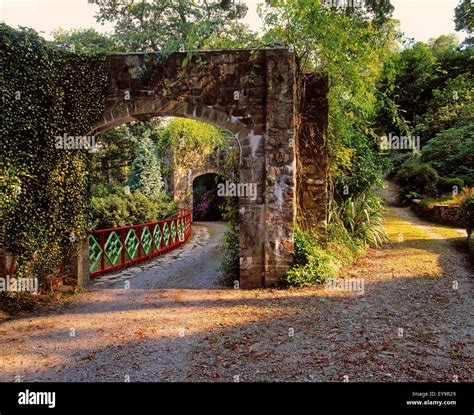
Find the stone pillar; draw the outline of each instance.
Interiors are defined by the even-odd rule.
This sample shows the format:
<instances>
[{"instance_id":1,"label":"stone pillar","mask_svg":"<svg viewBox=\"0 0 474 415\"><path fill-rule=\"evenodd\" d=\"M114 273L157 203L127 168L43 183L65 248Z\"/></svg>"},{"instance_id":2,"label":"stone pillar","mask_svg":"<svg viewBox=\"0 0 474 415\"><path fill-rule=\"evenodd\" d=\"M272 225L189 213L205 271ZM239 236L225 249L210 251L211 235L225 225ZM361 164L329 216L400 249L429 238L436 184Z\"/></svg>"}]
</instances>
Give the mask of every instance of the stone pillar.
<instances>
[{"instance_id":1,"label":"stone pillar","mask_svg":"<svg viewBox=\"0 0 474 415\"><path fill-rule=\"evenodd\" d=\"M15 272L16 267L15 260L12 253L8 251L3 250L1 251L0 252L0 278L6 278L7 275L13 276Z\"/></svg>"},{"instance_id":2,"label":"stone pillar","mask_svg":"<svg viewBox=\"0 0 474 415\"><path fill-rule=\"evenodd\" d=\"M79 252L70 259L69 264L69 270L71 278L77 281L77 287L86 287L89 283L89 267L88 244L86 243L79 248Z\"/></svg>"},{"instance_id":3,"label":"stone pillar","mask_svg":"<svg viewBox=\"0 0 474 415\"><path fill-rule=\"evenodd\" d=\"M296 170L295 165L294 124L295 110L295 58L293 53L287 50L266 50L266 81L267 85L266 96L265 154L265 287L277 286L293 261L294 238L293 237L296 214L295 175Z\"/></svg>"},{"instance_id":4,"label":"stone pillar","mask_svg":"<svg viewBox=\"0 0 474 415\"><path fill-rule=\"evenodd\" d=\"M320 74L302 74L298 84L298 103L299 107L296 125L297 131L296 137L297 159L297 204L299 225L304 229L316 230L323 241L326 237L327 204L328 192L328 157L325 138L328 122L328 103L327 99L328 87L328 77Z\"/></svg>"},{"instance_id":5,"label":"stone pillar","mask_svg":"<svg viewBox=\"0 0 474 415\"><path fill-rule=\"evenodd\" d=\"M239 197L239 214L240 218L239 233L240 259L240 287L245 289L250 288L260 288L265 286L264 254L264 248L265 226L264 219L265 207L264 203L265 185L264 181L265 169L264 158L265 160L263 129L262 125L254 126L249 130L245 129L239 137L242 146L243 164L240 170L240 183L256 184L257 194L255 199L243 196Z\"/></svg>"}]
</instances>

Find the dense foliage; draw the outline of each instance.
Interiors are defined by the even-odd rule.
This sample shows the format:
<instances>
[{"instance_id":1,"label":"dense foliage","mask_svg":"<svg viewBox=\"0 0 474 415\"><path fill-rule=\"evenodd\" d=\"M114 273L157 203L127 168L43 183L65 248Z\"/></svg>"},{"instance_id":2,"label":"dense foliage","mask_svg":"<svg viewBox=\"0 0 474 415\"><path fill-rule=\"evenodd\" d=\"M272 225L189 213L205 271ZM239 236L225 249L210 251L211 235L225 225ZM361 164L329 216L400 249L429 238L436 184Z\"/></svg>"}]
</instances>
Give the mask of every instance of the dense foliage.
<instances>
[{"instance_id":1,"label":"dense foliage","mask_svg":"<svg viewBox=\"0 0 474 415\"><path fill-rule=\"evenodd\" d=\"M450 128L443 131L434 136L422 149L421 154L421 160L428 163L435 168L438 173L442 175L462 179L467 185L474 186L474 122L462 125L456 128Z\"/></svg>"},{"instance_id":2,"label":"dense foliage","mask_svg":"<svg viewBox=\"0 0 474 415\"><path fill-rule=\"evenodd\" d=\"M340 269L343 265L351 263L357 256L363 254L365 247L363 243L354 239L345 227L340 223L333 223L328 226L328 240L325 242L321 241L320 236L310 231L295 230L295 260L293 265L283 280L287 285L300 287L329 282L336 277Z\"/></svg>"},{"instance_id":3,"label":"dense foliage","mask_svg":"<svg viewBox=\"0 0 474 415\"><path fill-rule=\"evenodd\" d=\"M88 184L89 154L86 150L65 150L56 148L56 137L81 137L88 134L93 123L103 111L106 81L105 65L102 58L77 54L51 47L31 29L14 30L4 24L0 24L0 70L2 74L0 87L3 99L0 124L1 193L0 206L0 249L11 251L18 261L18 276L32 275L41 277L55 269L65 254L73 249L76 242L84 236L87 229Z\"/></svg>"},{"instance_id":4,"label":"dense foliage","mask_svg":"<svg viewBox=\"0 0 474 415\"><path fill-rule=\"evenodd\" d=\"M137 190L147 197L151 199L159 198L163 191L163 182L161 176L161 168L157 153L156 146L150 138L150 131L146 131L140 141L136 150L131 173L127 183L132 190Z\"/></svg>"},{"instance_id":5,"label":"dense foliage","mask_svg":"<svg viewBox=\"0 0 474 415\"><path fill-rule=\"evenodd\" d=\"M470 195L465 198L462 202L460 206L460 213L461 217L465 220L466 230L469 238L471 238L474 227L474 195Z\"/></svg>"},{"instance_id":6,"label":"dense foliage","mask_svg":"<svg viewBox=\"0 0 474 415\"><path fill-rule=\"evenodd\" d=\"M404 49L392 55L385 65L379 85L376 122L384 135L403 135L418 138L421 148L415 149L416 155L409 151L390 150L393 163L393 175L401 188L401 200L425 197L430 198L459 193L462 188L474 185L473 156L474 152L473 125L474 103L473 99L474 85L474 49L467 43L460 45L455 35L442 35L427 42L407 43ZM456 22L458 30L464 29L468 30L471 11L467 11L467 2L461 0L456 10Z\"/></svg>"},{"instance_id":7,"label":"dense foliage","mask_svg":"<svg viewBox=\"0 0 474 415\"><path fill-rule=\"evenodd\" d=\"M115 227L145 223L167 218L173 216L176 211L176 205L167 197L160 194L159 197L153 198L148 197L139 191L130 191L129 188L120 186L112 187L108 187L100 184L93 187L93 194L90 207L90 213L91 229L105 229Z\"/></svg>"},{"instance_id":8,"label":"dense foliage","mask_svg":"<svg viewBox=\"0 0 474 415\"><path fill-rule=\"evenodd\" d=\"M246 15L247 7L244 3L229 1L208 0L203 2L198 0L175 1L159 0L131 2L100 2L96 17L99 22L112 22L114 26L114 39L117 44L129 51L173 51L184 47L188 49L196 49L202 47L204 41L212 35L221 32L229 22L238 20Z\"/></svg>"},{"instance_id":9,"label":"dense foliage","mask_svg":"<svg viewBox=\"0 0 474 415\"><path fill-rule=\"evenodd\" d=\"M220 149L224 148L228 145L231 138L230 134L218 128L206 123L194 120L182 118L176 118L171 120L157 132L156 138L158 149L162 153L168 148L172 149L174 157L177 162L193 165L194 160L201 160L203 156L212 156Z\"/></svg>"},{"instance_id":10,"label":"dense foliage","mask_svg":"<svg viewBox=\"0 0 474 415\"><path fill-rule=\"evenodd\" d=\"M403 163L397 173L396 178L397 183L402 186L405 191L415 193L417 197L424 194L434 194L438 177L436 170L426 163L421 163L415 159Z\"/></svg>"},{"instance_id":11,"label":"dense foliage","mask_svg":"<svg viewBox=\"0 0 474 415\"><path fill-rule=\"evenodd\" d=\"M329 106L329 123L327 137L327 144L330 151L330 174L335 183L334 187L335 195L340 201L357 195L374 185L379 184L385 165L383 158L377 156L377 136L371 121L374 110L377 82L385 59L396 47L396 35L393 22L387 19L393 9L389 1L377 2L366 2L366 7L361 9L331 8L325 7L317 0L291 0L289 1L270 1L261 13L264 20L266 29L263 39L266 43L275 43L289 45L295 50L301 70L326 72L330 77Z\"/></svg>"}]
</instances>

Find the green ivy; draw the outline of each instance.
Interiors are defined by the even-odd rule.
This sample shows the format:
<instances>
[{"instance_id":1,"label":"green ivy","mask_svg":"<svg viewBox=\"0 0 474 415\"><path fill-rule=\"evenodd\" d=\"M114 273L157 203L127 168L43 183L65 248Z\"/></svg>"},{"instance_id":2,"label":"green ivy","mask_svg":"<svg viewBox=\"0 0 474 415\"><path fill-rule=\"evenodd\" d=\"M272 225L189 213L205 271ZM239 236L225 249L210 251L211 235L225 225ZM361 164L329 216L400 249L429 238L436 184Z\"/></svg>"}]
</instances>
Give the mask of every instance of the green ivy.
<instances>
[{"instance_id":1,"label":"green ivy","mask_svg":"<svg viewBox=\"0 0 474 415\"><path fill-rule=\"evenodd\" d=\"M81 136L90 135L91 127L104 110L107 81L105 57L73 53L49 46L33 29L16 30L2 23L0 27L0 86L3 99L3 109L0 116L0 184L2 196L0 200L0 250L10 250L17 259L19 276L33 275L41 278L57 269L61 259L75 248L77 241L84 237L87 228L86 213L90 198L89 189L90 154L85 150L62 150L55 147L55 136Z\"/></svg>"}]
</instances>

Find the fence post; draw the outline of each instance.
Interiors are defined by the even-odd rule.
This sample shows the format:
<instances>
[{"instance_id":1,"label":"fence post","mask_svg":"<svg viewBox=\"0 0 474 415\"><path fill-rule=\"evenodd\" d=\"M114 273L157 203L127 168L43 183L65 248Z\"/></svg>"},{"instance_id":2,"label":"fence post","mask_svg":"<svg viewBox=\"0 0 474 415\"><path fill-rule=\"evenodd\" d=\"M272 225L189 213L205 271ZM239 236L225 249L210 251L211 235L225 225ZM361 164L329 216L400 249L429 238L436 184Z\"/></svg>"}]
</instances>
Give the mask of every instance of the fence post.
<instances>
[{"instance_id":1,"label":"fence post","mask_svg":"<svg viewBox=\"0 0 474 415\"><path fill-rule=\"evenodd\" d=\"M0 278L6 278L7 275L10 275L10 277L13 277L15 272L16 264L16 263L15 259L13 255L10 251L9 251L4 250L0 251Z\"/></svg>"},{"instance_id":2,"label":"fence post","mask_svg":"<svg viewBox=\"0 0 474 415\"><path fill-rule=\"evenodd\" d=\"M77 281L77 287L86 287L89 283L89 256L88 249L89 251L88 243L87 239L78 247L78 253L74 255L70 263L71 277Z\"/></svg>"}]
</instances>

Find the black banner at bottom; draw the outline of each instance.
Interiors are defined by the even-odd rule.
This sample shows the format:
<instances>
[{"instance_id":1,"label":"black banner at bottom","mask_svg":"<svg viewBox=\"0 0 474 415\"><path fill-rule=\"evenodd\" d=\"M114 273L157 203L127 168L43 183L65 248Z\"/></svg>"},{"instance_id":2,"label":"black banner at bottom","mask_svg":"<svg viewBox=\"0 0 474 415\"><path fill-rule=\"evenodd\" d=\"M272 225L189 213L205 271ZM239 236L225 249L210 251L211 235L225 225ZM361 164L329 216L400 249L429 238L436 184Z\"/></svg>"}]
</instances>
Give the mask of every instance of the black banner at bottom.
<instances>
[{"instance_id":1,"label":"black banner at bottom","mask_svg":"<svg viewBox=\"0 0 474 415\"><path fill-rule=\"evenodd\" d=\"M280 409L295 412L299 410L311 411L315 413L337 413L344 409L350 413L381 413L385 411L398 414L474 414L472 384L462 383L289 383L282 384L242 383L213 384L157 383L1 383L0 388L0 415L33 414L41 413L52 414L60 414L84 412L99 413L132 413L172 411L181 411L187 407L193 411L202 410L209 411L215 408L221 412L244 410L254 412L260 405L267 412L274 406L278 405Z\"/></svg>"}]
</instances>

